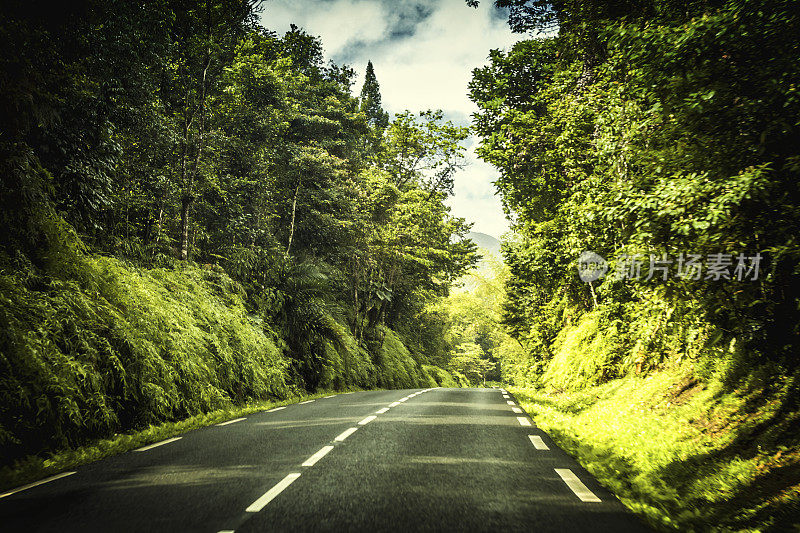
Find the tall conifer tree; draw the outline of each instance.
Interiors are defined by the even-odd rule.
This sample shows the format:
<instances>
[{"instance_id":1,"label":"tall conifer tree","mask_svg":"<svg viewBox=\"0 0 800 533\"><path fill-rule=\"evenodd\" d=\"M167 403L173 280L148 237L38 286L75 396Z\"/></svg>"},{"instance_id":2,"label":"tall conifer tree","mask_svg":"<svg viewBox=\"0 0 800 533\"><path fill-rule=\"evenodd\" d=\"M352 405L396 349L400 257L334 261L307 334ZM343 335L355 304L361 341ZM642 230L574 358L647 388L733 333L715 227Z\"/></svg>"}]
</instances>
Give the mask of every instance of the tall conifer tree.
<instances>
[{"instance_id":1,"label":"tall conifer tree","mask_svg":"<svg viewBox=\"0 0 800 533\"><path fill-rule=\"evenodd\" d=\"M369 123L377 129L382 130L388 125L389 119L388 113L385 112L381 106L381 100L380 87L375 75L372 62L368 60L364 83L360 94L361 106L361 110L367 115Z\"/></svg>"}]
</instances>

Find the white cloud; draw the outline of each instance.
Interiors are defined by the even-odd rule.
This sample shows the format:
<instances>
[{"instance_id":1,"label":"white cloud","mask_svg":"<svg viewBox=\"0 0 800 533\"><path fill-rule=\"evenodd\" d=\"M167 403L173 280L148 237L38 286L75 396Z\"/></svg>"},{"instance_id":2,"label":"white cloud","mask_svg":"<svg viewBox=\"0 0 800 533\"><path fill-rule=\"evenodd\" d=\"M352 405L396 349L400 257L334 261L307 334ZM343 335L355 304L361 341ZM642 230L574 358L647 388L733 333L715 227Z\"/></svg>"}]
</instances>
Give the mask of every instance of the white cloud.
<instances>
[{"instance_id":1,"label":"white cloud","mask_svg":"<svg viewBox=\"0 0 800 533\"><path fill-rule=\"evenodd\" d=\"M468 8L463 0L428 0L422 3L403 0L311 0L307 1L276 0L266 3L261 24L279 32L286 31L293 22L310 33L321 37L326 56L339 63L346 62L362 73L368 60L372 60L381 89L384 108L391 113L409 110L441 109L456 121L463 120L476 110L467 93L472 69L487 64L489 50L495 48L507 49L520 38L509 30L505 20L492 15L491 0L482 1L478 9ZM493 167L477 160L470 148L469 167L456 175L455 196L448 201L454 214L475 222L474 230L498 236L509 229L491 181L498 175ZM355 86L356 91L360 89L360 79ZM425 11L429 16L421 16L420 11Z\"/></svg>"},{"instance_id":2,"label":"white cloud","mask_svg":"<svg viewBox=\"0 0 800 533\"><path fill-rule=\"evenodd\" d=\"M407 108L414 109L438 108L450 113L468 115L476 109L467 96L467 88L473 68L485 65L490 48L506 48L519 38L509 31L504 21L492 17L488 8L476 10L467 7L462 0L451 0L439 3L439 8L419 26L414 36L385 51L385 56L373 58L387 108L394 112Z\"/></svg>"},{"instance_id":3,"label":"white cloud","mask_svg":"<svg viewBox=\"0 0 800 533\"><path fill-rule=\"evenodd\" d=\"M491 182L497 178L498 174L495 168L477 158L471 147L467 154L467 167L455 176L454 196L450 197L446 203L451 207L451 214L474 223L473 230L491 235L498 238L509 229L508 223L503 215L500 197L494 194L495 190ZM478 139L473 138L476 144Z\"/></svg>"},{"instance_id":4,"label":"white cloud","mask_svg":"<svg viewBox=\"0 0 800 533\"><path fill-rule=\"evenodd\" d=\"M320 36L327 56L333 58L352 42L378 42L387 36L390 20L381 3L369 0L340 0L333 2L301 2L289 0L276 0L266 4L261 20L261 24L280 33L288 30L291 22L314 35Z\"/></svg>"}]
</instances>

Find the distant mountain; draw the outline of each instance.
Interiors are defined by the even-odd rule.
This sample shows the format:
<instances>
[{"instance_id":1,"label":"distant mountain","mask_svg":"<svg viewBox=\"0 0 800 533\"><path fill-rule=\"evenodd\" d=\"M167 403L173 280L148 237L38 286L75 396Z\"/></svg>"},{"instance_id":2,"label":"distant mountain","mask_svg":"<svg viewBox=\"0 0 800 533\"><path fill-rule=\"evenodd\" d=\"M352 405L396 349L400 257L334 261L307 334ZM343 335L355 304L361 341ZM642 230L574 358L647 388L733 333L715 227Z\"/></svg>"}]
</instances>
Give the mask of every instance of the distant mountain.
<instances>
[{"instance_id":1,"label":"distant mountain","mask_svg":"<svg viewBox=\"0 0 800 533\"><path fill-rule=\"evenodd\" d=\"M494 254L499 258L501 257L500 253L501 243L497 238L487 234L479 232L470 232L465 236L475 242L478 247L483 248Z\"/></svg>"}]
</instances>

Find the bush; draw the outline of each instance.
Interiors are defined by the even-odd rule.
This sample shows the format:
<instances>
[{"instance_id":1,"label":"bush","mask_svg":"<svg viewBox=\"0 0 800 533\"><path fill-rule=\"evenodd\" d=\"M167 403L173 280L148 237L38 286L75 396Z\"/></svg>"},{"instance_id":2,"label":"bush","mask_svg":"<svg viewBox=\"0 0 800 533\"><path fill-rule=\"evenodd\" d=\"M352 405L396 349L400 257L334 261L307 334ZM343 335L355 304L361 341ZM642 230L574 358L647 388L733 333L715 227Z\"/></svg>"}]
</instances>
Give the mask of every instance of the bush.
<instances>
[{"instance_id":1,"label":"bush","mask_svg":"<svg viewBox=\"0 0 800 533\"><path fill-rule=\"evenodd\" d=\"M452 373L442 368L430 365L423 365L423 369L430 378L434 381L435 385L431 386L438 386L448 388L454 388L458 387L469 386L468 382L464 376L456 371Z\"/></svg>"},{"instance_id":2,"label":"bush","mask_svg":"<svg viewBox=\"0 0 800 533\"><path fill-rule=\"evenodd\" d=\"M284 376L288 361L281 355L280 342L249 318L234 283L225 275L188 267L175 270L133 268L113 258L78 257L78 280L27 270L0 274L0 447L6 459L42 451L168 420L174 420L249 400L286 397L288 391Z\"/></svg>"}]
</instances>

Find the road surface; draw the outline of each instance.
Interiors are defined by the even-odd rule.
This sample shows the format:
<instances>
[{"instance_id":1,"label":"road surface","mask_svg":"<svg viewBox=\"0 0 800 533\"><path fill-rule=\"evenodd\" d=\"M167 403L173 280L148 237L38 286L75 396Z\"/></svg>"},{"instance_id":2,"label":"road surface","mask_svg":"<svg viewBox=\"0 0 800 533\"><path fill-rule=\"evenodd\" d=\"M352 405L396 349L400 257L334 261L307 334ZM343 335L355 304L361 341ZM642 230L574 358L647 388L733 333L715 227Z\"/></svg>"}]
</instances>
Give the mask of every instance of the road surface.
<instances>
[{"instance_id":1,"label":"road surface","mask_svg":"<svg viewBox=\"0 0 800 533\"><path fill-rule=\"evenodd\" d=\"M105 532L139 532L384 531L418 531L635 532L648 530L538 427L505 391L497 389L432 389L373 391L337 395L267 411L184 434L176 438L77 468L76 472L0 497L0 531Z\"/></svg>"}]
</instances>

